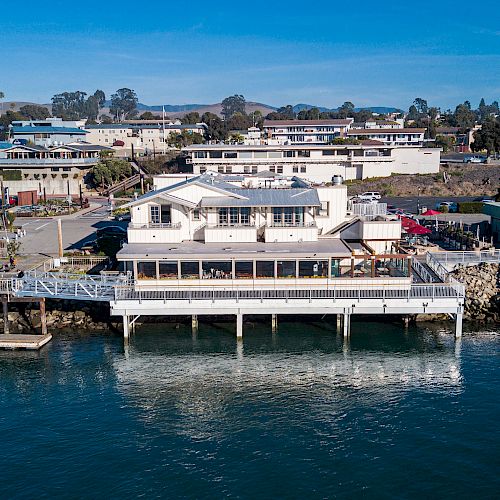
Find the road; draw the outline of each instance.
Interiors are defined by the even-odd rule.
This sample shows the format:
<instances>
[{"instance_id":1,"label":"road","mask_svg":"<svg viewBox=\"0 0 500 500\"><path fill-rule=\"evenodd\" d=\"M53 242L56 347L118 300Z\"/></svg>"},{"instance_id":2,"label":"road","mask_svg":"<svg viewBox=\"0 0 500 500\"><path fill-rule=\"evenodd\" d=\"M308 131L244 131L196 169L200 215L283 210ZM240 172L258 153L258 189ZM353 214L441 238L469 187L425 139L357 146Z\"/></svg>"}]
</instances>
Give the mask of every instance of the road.
<instances>
[{"instance_id":1,"label":"road","mask_svg":"<svg viewBox=\"0 0 500 500\"><path fill-rule=\"evenodd\" d=\"M118 222L109 218L109 214L107 210L107 205L97 205L96 210L80 215L75 215L67 217L62 217L63 246L65 250L80 248L95 239L95 232L97 228L113 225L118 225L122 227L126 227L128 222ZM26 231L26 236L21 239L22 246L19 252L23 254L38 253L50 255L57 255L58 251L57 226L57 218L19 218L15 222L16 226L22 226Z\"/></svg>"},{"instance_id":2,"label":"road","mask_svg":"<svg viewBox=\"0 0 500 500\"><path fill-rule=\"evenodd\" d=\"M417 205L420 204L420 207L426 207L429 209L435 209L437 202L447 201L456 202L473 201L475 197L425 197L409 196L407 197L383 197L380 201L389 205L393 205L397 208L401 208L405 211L417 214Z\"/></svg>"}]
</instances>

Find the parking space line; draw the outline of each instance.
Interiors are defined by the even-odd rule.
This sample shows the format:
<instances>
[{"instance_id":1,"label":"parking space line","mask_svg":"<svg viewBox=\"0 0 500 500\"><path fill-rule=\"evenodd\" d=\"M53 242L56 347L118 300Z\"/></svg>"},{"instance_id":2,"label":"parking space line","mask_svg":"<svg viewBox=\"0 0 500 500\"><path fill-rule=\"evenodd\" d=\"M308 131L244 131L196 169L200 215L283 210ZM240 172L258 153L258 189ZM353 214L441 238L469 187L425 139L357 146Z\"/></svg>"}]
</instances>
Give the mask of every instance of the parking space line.
<instances>
[{"instance_id":1,"label":"parking space line","mask_svg":"<svg viewBox=\"0 0 500 500\"><path fill-rule=\"evenodd\" d=\"M35 227L35 231L37 231L42 228L52 223L53 221L49 222L48 222L36 228Z\"/></svg>"}]
</instances>

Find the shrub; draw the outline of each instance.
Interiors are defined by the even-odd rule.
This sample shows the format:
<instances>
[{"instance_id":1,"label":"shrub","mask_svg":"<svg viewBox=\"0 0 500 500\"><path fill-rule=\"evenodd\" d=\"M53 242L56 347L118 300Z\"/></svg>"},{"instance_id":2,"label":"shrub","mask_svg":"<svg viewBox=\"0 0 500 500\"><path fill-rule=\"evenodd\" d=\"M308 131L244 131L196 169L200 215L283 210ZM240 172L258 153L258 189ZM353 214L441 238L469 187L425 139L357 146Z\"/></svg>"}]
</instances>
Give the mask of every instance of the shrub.
<instances>
[{"instance_id":1,"label":"shrub","mask_svg":"<svg viewBox=\"0 0 500 500\"><path fill-rule=\"evenodd\" d=\"M481 202L460 202L458 205L458 212L461 213L467 214L482 213L483 203Z\"/></svg>"},{"instance_id":2,"label":"shrub","mask_svg":"<svg viewBox=\"0 0 500 500\"><path fill-rule=\"evenodd\" d=\"M2 174L3 176L3 180L6 181L15 181L22 180L22 172L19 170L3 170Z\"/></svg>"}]
</instances>

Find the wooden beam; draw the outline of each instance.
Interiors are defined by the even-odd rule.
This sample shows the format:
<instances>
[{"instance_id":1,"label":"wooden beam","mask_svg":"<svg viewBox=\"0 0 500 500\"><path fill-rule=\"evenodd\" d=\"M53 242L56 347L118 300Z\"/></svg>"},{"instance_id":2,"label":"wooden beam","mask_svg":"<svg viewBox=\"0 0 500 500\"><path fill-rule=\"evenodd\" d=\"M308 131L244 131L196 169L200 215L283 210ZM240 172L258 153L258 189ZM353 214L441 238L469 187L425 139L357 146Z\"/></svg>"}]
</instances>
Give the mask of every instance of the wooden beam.
<instances>
[{"instance_id":1,"label":"wooden beam","mask_svg":"<svg viewBox=\"0 0 500 500\"><path fill-rule=\"evenodd\" d=\"M41 334L43 335L47 335L47 328L46 313L45 300L46 299L42 298L39 303L40 316L41 320Z\"/></svg>"}]
</instances>

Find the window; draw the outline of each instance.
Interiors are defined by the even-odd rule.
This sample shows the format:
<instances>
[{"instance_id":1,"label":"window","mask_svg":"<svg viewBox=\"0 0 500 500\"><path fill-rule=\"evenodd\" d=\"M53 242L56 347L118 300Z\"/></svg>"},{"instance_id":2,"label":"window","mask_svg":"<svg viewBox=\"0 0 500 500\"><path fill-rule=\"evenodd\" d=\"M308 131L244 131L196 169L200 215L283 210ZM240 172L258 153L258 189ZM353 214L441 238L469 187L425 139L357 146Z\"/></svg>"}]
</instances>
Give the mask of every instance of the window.
<instances>
[{"instance_id":1,"label":"window","mask_svg":"<svg viewBox=\"0 0 500 500\"><path fill-rule=\"evenodd\" d=\"M150 208L150 222L154 224L158 224L161 222L160 215L160 207L157 205L151 205Z\"/></svg>"},{"instance_id":2,"label":"window","mask_svg":"<svg viewBox=\"0 0 500 500\"><path fill-rule=\"evenodd\" d=\"M235 261L235 279L253 279L253 261Z\"/></svg>"},{"instance_id":3,"label":"window","mask_svg":"<svg viewBox=\"0 0 500 500\"><path fill-rule=\"evenodd\" d=\"M238 208L234 207L231 207L229 210L229 221L230 225L237 225L239 221L239 212Z\"/></svg>"},{"instance_id":4,"label":"window","mask_svg":"<svg viewBox=\"0 0 500 500\"><path fill-rule=\"evenodd\" d=\"M246 207L242 207L241 209L240 207L240 224L245 225L249 225L250 223L250 208Z\"/></svg>"},{"instance_id":5,"label":"window","mask_svg":"<svg viewBox=\"0 0 500 500\"><path fill-rule=\"evenodd\" d=\"M194 157L197 158L207 158L207 152L205 151L195 151L194 153Z\"/></svg>"},{"instance_id":6,"label":"window","mask_svg":"<svg viewBox=\"0 0 500 500\"><path fill-rule=\"evenodd\" d=\"M200 216L200 210L198 209L194 209L192 213L193 214L192 216L194 221L199 221L201 217Z\"/></svg>"},{"instance_id":7,"label":"window","mask_svg":"<svg viewBox=\"0 0 500 500\"><path fill-rule=\"evenodd\" d=\"M232 279L232 265L231 261L202 261L202 279Z\"/></svg>"},{"instance_id":8,"label":"window","mask_svg":"<svg viewBox=\"0 0 500 500\"><path fill-rule=\"evenodd\" d=\"M231 174L232 172L232 166L226 166L226 173Z\"/></svg>"},{"instance_id":9,"label":"window","mask_svg":"<svg viewBox=\"0 0 500 500\"><path fill-rule=\"evenodd\" d=\"M282 174L283 172L283 166L277 166L277 173L278 173Z\"/></svg>"},{"instance_id":10,"label":"window","mask_svg":"<svg viewBox=\"0 0 500 500\"><path fill-rule=\"evenodd\" d=\"M299 261L299 278L323 278L328 276L328 261L306 260L308 261Z\"/></svg>"},{"instance_id":11,"label":"window","mask_svg":"<svg viewBox=\"0 0 500 500\"><path fill-rule=\"evenodd\" d=\"M240 159L251 159L252 157L252 152L250 151L240 151L239 156Z\"/></svg>"},{"instance_id":12,"label":"window","mask_svg":"<svg viewBox=\"0 0 500 500\"><path fill-rule=\"evenodd\" d=\"M178 261L159 261L159 279L178 279Z\"/></svg>"},{"instance_id":13,"label":"window","mask_svg":"<svg viewBox=\"0 0 500 500\"><path fill-rule=\"evenodd\" d=\"M296 156L296 152L294 151L284 151L283 154L284 157L289 158L294 157Z\"/></svg>"},{"instance_id":14,"label":"window","mask_svg":"<svg viewBox=\"0 0 500 500\"><path fill-rule=\"evenodd\" d=\"M310 157L310 151L308 150L300 150L297 152L299 157Z\"/></svg>"},{"instance_id":15,"label":"window","mask_svg":"<svg viewBox=\"0 0 500 500\"><path fill-rule=\"evenodd\" d=\"M270 172L275 173L276 169L275 166L270 166L269 169Z\"/></svg>"},{"instance_id":16,"label":"window","mask_svg":"<svg viewBox=\"0 0 500 500\"><path fill-rule=\"evenodd\" d=\"M322 150L322 155L325 156L333 156L335 155L335 151L334 149L331 149L327 150Z\"/></svg>"},{"instance_id":17,"label":"window","mask_svg":"<svg viewBox=\"0 0 500 500\"><path fill-rule=\"evenodd\" d=\"M228 209L226 208L219 208L218 211L218 221L219 225L227 225L228 223Z\"/></svg>"},{"instance_id":18,"label":"window","mask_svg":"<svg viewBox=\"0 0 500 500\"><path fill-rule=\"evenodd\" d=\"M138 279L156 279L156 262L138 262L137 267Z\"/></svg>"},{"instance_id":19,"label":"window","mask_svg":"<svg viewBox=\"0 0 500 500\"><path fill-rule=\"evenodd\" d=\"M250 174L250 167L248 166L244 166L244 173L248 174L249 172Z\"/></svg>"},{"instance_id":20,"label":"window","mask_svg":"<svg viewBox=\"0 0 500 500\"><path fill-rule=\"evenodd\" d=\"M340 269L340 259L332 259L331 262L331 278L340 277L341 272Z\"/></svg>"},{"instance_id":21,"label":"window","mask_svg":"<svg viewBox=\"0 0 500 500\"><path fill-rule=\"evenodd\" d=\"M296 278L296 261L277 261L277 278Z\"/></svg>"},{"instance_id":22,"label":"window","mask_svg":"<svg viewBox=\"0 0 500 500\"><path fill-rule=\"evenodd\" d=\"M223 156L225 157L223 158L228 158L233 159L237 158L237 152L234 152L230 151L228 152L224 152Z\"/></svg>"},{"instance_id":23,"label":"window","mask_svg":"<svg viewBox=\"0 0 500 500\"><path fill-rule=\"evenodd\" d=\"M293 173L297 173L299 172L299 168L296 166L294 166L292 170L293 170Z\"/></svg>"},{"instance_id":24,"label":"window","mask_svg":"<svg viewBox=\"0 0 500 500\"><path fill-rule=\"evenodd\" d=\"M206 172L206 167L200 167L199 172L200 170L200 174L202 174Z\"/></svg>"},{"instance_id":25,"label":"window","mask_svg":"<svg viewBox=\"0 0 500 500\"><path fill-rule=\"evenodd\" d=\"M286 226L303 225L304 221L304 207L273 207L273 224L277 226Z\"/></svg>"},{"instance_id":26,"label":"window","mask_svg":"<svg viewBox=\"0 0 500 500\"><path fill-rule=\"evenodd\" d=\"M222 166L218 166L218 173L224 173L224 167Z\"/></svg>"},{"instance_id":27,"label":"window","mask_svg":"<svg viewBox=\"0 0 500 500\"><path fill-rule=\"evenodd\" d=\"M254 158L262 159L267 158L267 151L255 151L254 154Z\"/></svg>"},{"instance_id":28,"label":"window","mask_svg":"<svg viewBox=\"0 0 500 500\"><path fill-rule=\"evenodd\" d=\"M321 205L318 209L318 212L317 212L319 216L329 216L329 202L327 201L320 201Z\"/></svg>"},{"instance_id":29,"label":"window","mask_svg":"<svg viewBox=\"0 0 500 500\"><path fill-rule=\"evenodd\" d=\"M70 171L71 171L71 167L63 167L63 171L67 171L65 172Z\"/></svg>"},{"instance_id":30,"label":"window","mask_svg":"<svg viewBox=\"0 0 500 500\"><path fill-rule=\"evenodd\" d=\"M306 168L305 166L301 166L300 168L300 172L302 173L306 173Z\"/></svg>"},{"instance_id":31,"label":"window","mask_svg":"<svg viewBox=\"0 0 500 500\"><path fill-rule=\"evenodd\" d=\"M272 151L270 152L269 153L269 158L281 158L282 156L282 155L281 151Z\"/></svg>"},{"instance_id":32,"label":"window","mask_svg":"<svg viewBox=\"0 0 500 500\"><path fill-rule=\"evenodd\" d=\"M252 166L252 174L254 174L258 172L258 170L257 166Z\"/></svg>"},{"instance_id":33,"label":"window","mask_svg":"<svg viewBox=\"0 0 500 500\"><path fill-rule=\"evenodd\" d=\"M185 261L181 263L181 279L199 279L199 263L196 261Z\"/></svg>"},{"instance_id":34,"label":"window","mask_svg":"<svg viewBox=\"0 0 500 500\"><path fill-rule=\"evenodd\" d=\"M256 278L274 278L274 261L256 261Z\"/></svg>"},{"instance_id":35,"label":"window","mask_svg":"<svg viewBox=\"0 0 500 500\"><path fill-rule=\"evenodd\" d=\"M219 159L217 158L222 158L222 151L210 151L209 153L209 157L212 158Z\"/></svg>"}]
</instances>

